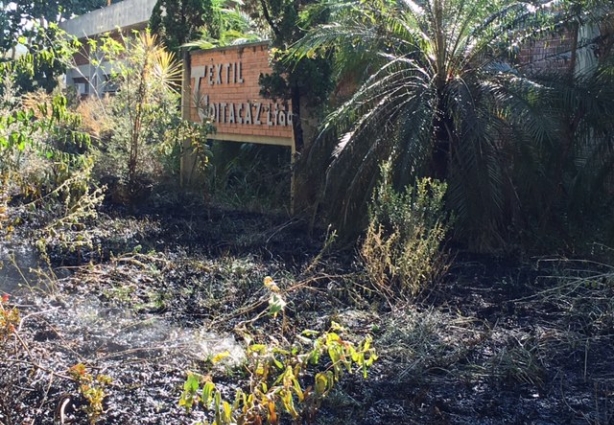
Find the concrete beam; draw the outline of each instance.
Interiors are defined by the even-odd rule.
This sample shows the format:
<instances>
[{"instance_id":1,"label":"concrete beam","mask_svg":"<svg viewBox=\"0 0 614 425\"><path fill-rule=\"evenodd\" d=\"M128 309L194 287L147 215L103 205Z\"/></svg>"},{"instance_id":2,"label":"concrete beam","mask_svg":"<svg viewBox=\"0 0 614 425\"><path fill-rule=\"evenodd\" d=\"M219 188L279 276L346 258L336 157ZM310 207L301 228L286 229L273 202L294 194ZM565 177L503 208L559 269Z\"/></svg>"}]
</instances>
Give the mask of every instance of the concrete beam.
<instances>
[{"instance_id":1,"label":"concrete beam","mask_svg":"<svg viewBox=\"0 0 614 425\"><path fill-rule=\"evenodd\" d=\"M95 10L79 17L60 23L60 27L70 34L80 38L89 38L121 28L122 30L141 29L146 27L152 13L156 0L125 0L101 9Z\"/></svg>"}]
</instances>

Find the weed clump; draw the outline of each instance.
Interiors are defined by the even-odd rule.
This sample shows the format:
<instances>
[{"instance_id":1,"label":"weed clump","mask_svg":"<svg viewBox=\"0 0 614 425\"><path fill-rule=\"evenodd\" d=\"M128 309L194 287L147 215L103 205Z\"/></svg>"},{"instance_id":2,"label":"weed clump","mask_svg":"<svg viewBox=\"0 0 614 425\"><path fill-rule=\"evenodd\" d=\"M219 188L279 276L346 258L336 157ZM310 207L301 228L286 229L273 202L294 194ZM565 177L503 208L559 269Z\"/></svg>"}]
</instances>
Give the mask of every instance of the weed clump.
<instances>
[{"instance_id":1,"label":"weed clump","mask_svg":"<svg viewBox=\"0 0 614 425\"><path fill-rule=\"evenodd\" d=\"M397 297L416 296L430 284L440 278L448 266L446 254L441 248L449 228L450 218L444 210L444 196L448 185L435 180L425 178L399 192L394 189L390 181L390 164L384 164L381 168L382 180L375 190L369 213L369 224L360 252L365 269L372 283L383 295Z\"/></svg>"},{"instance_id":2,"label":"weed clump","mask_svg":"<svg viewBox=\"0 0 614 425\"><path fill-rule=\"evenodd\" d=\"M19 324L20 319L18 310L14 308L5 307L5 304L8 304L9 299L8 295L4 294L0 299L0 348L4 347L4 344L12 334L14 334L16 328Z\"/></svg>"}]
</instances>

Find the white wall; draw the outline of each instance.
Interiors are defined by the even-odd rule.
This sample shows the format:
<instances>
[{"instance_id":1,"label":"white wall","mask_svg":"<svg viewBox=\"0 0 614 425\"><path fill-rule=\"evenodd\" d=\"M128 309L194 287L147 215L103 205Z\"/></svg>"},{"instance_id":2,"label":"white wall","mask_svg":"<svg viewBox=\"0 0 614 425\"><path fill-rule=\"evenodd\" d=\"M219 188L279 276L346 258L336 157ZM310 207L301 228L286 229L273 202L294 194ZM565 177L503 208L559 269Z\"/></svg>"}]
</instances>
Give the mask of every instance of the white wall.
<instances>
[{"instance_id":1,"label":"white wall","mask_svg":"<svg viewBox=\"0 0 614 425\"><path fill-rule=\"evenodd\" d=\"M61 23L60 27L68 33L78 37L79 38L90 37L112 31L118 28L127 29L146 26L146 24L149 20L155 4L157 0L125 0L101 9L96 10L76 18Z\"/></svg>"}]
</instances>

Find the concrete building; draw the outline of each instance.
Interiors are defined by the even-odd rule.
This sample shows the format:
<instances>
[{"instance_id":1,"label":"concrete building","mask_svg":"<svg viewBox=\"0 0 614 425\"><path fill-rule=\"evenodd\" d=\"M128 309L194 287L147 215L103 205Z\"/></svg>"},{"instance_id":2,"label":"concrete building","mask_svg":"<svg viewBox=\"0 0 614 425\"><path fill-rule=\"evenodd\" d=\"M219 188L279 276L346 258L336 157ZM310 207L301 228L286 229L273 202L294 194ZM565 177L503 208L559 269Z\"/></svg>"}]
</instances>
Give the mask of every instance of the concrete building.
<instances>
[{"instance_id":1,"label":"concrete building","mask_svg":"<svg viewBox=\"0 0 614 425\"><path fill-rule=\"evenodd\" d=\"M66 84L77 88L78 92L83 95L94 94L100 95L113 89L105 84L110 69L103 59L100 64L94 65L90 63L91 56L96 56L96 52L91 52L86 42L87 39L95 39L105 34L111 34L121 32L128 33L134 30L141 30L146 28L156 2L156 0L124 0L112 4L104 8L96 10L78 17L61 23L60 27L69 34L76 36L84 45L83 51L75 56L76 67L66 72Z\"/></svg>"}]
</instances>

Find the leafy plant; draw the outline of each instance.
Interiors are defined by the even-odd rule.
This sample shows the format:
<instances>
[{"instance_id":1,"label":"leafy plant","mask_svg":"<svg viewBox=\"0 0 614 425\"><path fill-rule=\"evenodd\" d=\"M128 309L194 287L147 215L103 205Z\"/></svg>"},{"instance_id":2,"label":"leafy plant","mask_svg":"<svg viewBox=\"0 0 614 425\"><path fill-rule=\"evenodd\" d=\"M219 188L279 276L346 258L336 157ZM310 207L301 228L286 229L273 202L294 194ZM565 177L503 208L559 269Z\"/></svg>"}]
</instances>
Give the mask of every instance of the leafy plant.
<instances>
[{"instance_id":1,"label":"leafy plant","mask_svg":"<svg viewBox=\"0 0 614 425\"><path fill-rule=\"evenodd\" d=\"M112 379L108 376L99 374L94 377L87 369L83 363L79 363L69 368L69 375L79 384L79 392L85 399L87 403L84 407L85 412L87 413L90 425L96 424L104 412L103 402L106 397L105 387L112 383Z\"/></svg>"},{"instance_id":2,"label":"leafy plant","mask_svg":"<svg viewBox=\"0 0 614 425\"><path fill-rule=\"evenodd\" d=\"M157 0L152 12L149 25L153 32L162 38L171 51L176 52L181 46L197 37L201 27L212 24L213 7L211 0Z\"/></svg>"},{"instance_id":3,"label":"leafy plant","mask_svg":"<svg viewBox=\"0 0 614 425\"><path fill-rule=\"evenodd\" d=\"M41 215L43 227L49 229L64 227L95 217L95 210L102 200L103 194L101 188L97 187L91 177L93 156L79 152L86 151L90 141L86 135L78 131L79 117L68 110L66 98L61 95L34 94L23 99L23 103L0 111L0 179L3 183L0 189L0 207L6 219L6 207L11 198L18 196L29 211Z\"/></svg>"},{"instance_id":4,"label":"leafy plant","mask_svg":"<svg viewBox=\"0 0 614 425\"><path fill-rule=\"evenodd\" d=\"M124 115L127 119L127 134L115 133L114 138L119 141L125 140L128 153L127 170L127 184L130 191L137 190L138 177L142 172L147 159L143 154L147 143L151 144L163 131L173 117L177 115L179 97L176 88L181 75L181 67L175 62L173 54L164 49L155 36L145 31L134 38L124 40L126 51L113 61L115 68L111 75L111 82L116 84L120 89L117 95L117 100L114 104L116 119Z\"/></svg>"},{"instance_id":5,"label":"leafy plant","mask_svg":"<svg viewBox=\"0 0 614 425\"><path fill-rule=\"evenodd\" d=\"M441 248L449 228L449 218L444 208L444 196L448 185L426 178L418 181L415 186L409 186L401 193L395 191L390 181L390 163L381 166L382 179L375 191L370 209L370 222L361 249L361 256L370 280L377 289L386 296L415 296L429 284L437 280L447 268L446 256Z\"/></svg>"},{"instance_id":6,"label":"leafy plant","mask_svg":"<svg viewBox=\"0 0 614 425\"><path fill-rule=\"evenodd\" d=\"M207 165L210 153L206 143L206 136L215 130L209 120L196 124L182 118L180 112L180 87L182 67L156 36L146 31L117 41L110 37L89 41L90 62L102 72L109 75L104 87L115 90L115 95L111 97L93 98L80 102L77 110L83 115L89 130L101 141L97 146L99 150L95 171L103 181L111 183L111 198L120 203L136 203L146 197L154 184L159 183L166 177L172 177L179 174L179 161L187 149L192 152L198 169Z\"/></svg>"},{"instance_id":7,"label":"leafy plant","mask_svg":"<svg viewBox=\"0 0 614 425\"><path fill-rule=\"evenodd\" d=\"M192 166L187 167L190 171L190 175L186 176L184 182L188 184L193 184L194 174L203 173L209 167L212 154L208 144L208 135L215 132L215 128L210 118L206 118L197 123L187 120L177 118L165 131L162 141L158 148L158 152L163 166L167 175L178 175L180 172L180 163L182 158L186 161L189 159L186 153L190 153L189 157L193 162Z\"/></svg>"},{"instance_id":8,"label":"leafy plant","mask_svg":"<svg viewBox=\"0 0 614 425\"><path fill-rule=\"evenodd\" d=\"M370 335L357 344L342 337L343 328L333 321L327 332L307 330L296 336L293 343L286 345L276 342L265 344L255 343L247 346L247 363L242 367L248 378L247 387L238 389L232 402L223 398L222 392L209 375L205 376L189 372L178 404L189 412L199 405L213 413L213 425L248 424L279 424L283 416L287 415L295 424L313 420L322 402L345 374L360 371L366 380L369 369L377 358ZM284 311L285 303L277 285L271 277L265 277L264 284L271 292L268 313L273 316ZM223 359L223 353L210 360L212 365Z\"/></svg>"},{"instance_id":9,"label":"leafy plant","mask_svg":"<svg viewBox=\"0 0 614 425\"><path fill-rule=\"evenodd\" d=\"M340 85L350 89L342 104L324 121L321 135L314 145L329 155L325 200L339 230L349 232L359 230L370 192L364 188L375 186L378 163L392 161L393 180L396 190L425 176L448 182L447 207L455 211L455 236L476 250L510 249L506 241L530 232L532 223L556 223L551 213L560 207L562 217L567 200L564 187L580 179L584 173L575 171L587 152L594 153L587 143L567 144L558 124L564 122L587 135L612 122L608 117L611 84L601 81L598 88L576 90L567 78L558 78L560 88L537 78L518 62L517 53L532 40L543 40L575 18L553 3L535 4L513 0L436 0L425 2L385 0L352 2L331 0L323 2L316 7L331 14L330 23L319 25L292 47L297 58L328 57L333 48ZM560 116L562 103L576 108L571 118ZM584 171L595 174L595 170L612 170L591 158L592 167ZM540 204L539 191L554 199L545 209ZM542 214L538 219L524 215L528 208ZM551 169L558 171L546 178L543 171ZM597 126L588 120L589 115L600 121ZM552 161L554 152L564 161ZM611 141L611 131L603 140Z\"/></svg>"},{"instance_id":10,"label":"leafy plant","mask_svg":"<svg viewBox=\"0 0 614 425\"><path fill-rule=\"evenodd\" d=\"M313 419L323 400L340 380L344 373L351 373L360 370L366 379L369 368L377 358L369 336L358 345L343 339L339 333L340 327L334 323L329 332L304 331L292 347L286 348L273 345L253 344L248 347L248 362L244 367L249 376L249 387L248 391L238 390L232 404L222 398L221 393L212 381L195 374L188 375L179 404L189 411L198 404L213 411L215 425L229 425L233 423L254 424L258 423L279 424L283 414L289 415L295 423Z\"/></svg>"},{"instance_id":11,"label":"leafy plant","mask_svg":"<svg viewBox=\"0 0 614 425\"><path fill-rule=\"evenodd\" d=\"M0 108L0 227L9 233L18 225L29 223L38 247L45 258L49 247L54 246L66 251L77 251L85 247L92 247L92 235L85 231L85 224L97 218L97 210L104 198L104 187L99 186L93 177L94 157L91 152L90 138L79 130L81 118L69 110L66 97L57 93L48 94L42 91L33 92L19 98L9 91L11 78L7 75L3 103ZM2 70L6 72L12 68L7 65Z\"/></svg>"},{"instance_id":12,"label":"leafy plant","mask_svg":"<svg viewBox=\"0 0 614 425\"><path fill-rule=\"evenodd\" d=\"M250 15L242 9L243 1L234 0L227 2L220 0L214 0L210 2L210 11L211 19L206 22L200 29L201 35L199 39L184 44L184 47L196 47L202 49L207 49L219 46L223 46L253 42L262 40L267 38L267 34Z\"/></svg>"},{"instance_id":13,"label":"leafy plant","mask_svg":"<svg viewBox=\"0 0 614 425\"><path fill-rule=\"evenodd\" d=\"M74 14L79 15L104 6L108 3L104 0L62 0L40 1L19 0L11 2L11 6L0 9L0 49L5 57L14 57L16 46L22 44L31 49L41 43L40 36L44 36L50 41L54 40L52 34L57 27L57 23L69 18ZM44 75L44 71L40 69L40 75ZM40 26L30 25L38 22ZM29 25L23 25L27 21ZM47 31L39 31L43 29ZM48 67L45 71L49 71Z\"/></svg>"}]
</instances>

